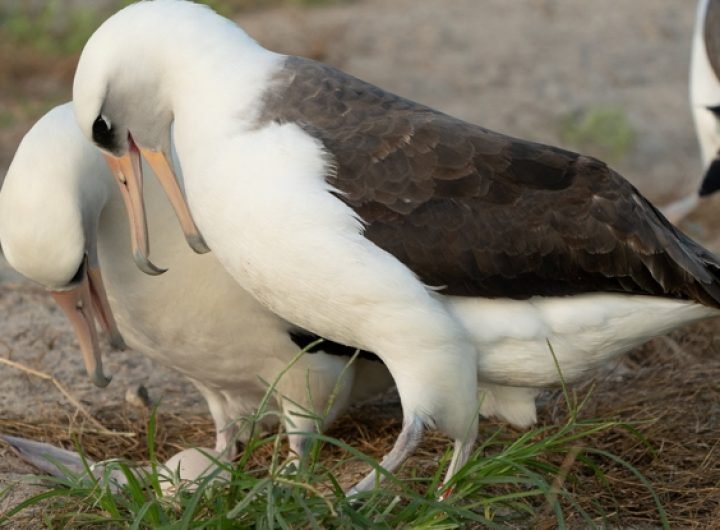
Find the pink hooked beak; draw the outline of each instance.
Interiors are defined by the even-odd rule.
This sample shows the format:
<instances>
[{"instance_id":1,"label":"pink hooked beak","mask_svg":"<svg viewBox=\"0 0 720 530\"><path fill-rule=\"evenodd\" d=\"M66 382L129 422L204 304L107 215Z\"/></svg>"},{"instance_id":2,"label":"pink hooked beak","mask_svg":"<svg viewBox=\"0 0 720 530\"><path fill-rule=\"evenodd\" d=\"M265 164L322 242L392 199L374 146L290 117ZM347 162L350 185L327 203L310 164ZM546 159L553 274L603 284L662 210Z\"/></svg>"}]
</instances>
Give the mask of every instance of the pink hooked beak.
<instances>
[{"instance_id":1,"label":"pink hooked beak","mask_svg":"<svg viewBox=\"0 0 720 530\"><path fill-rule=\"evenodd\" d=\"M78 284L69 290L55 291L51 293L70 321L74 329L83 356L86 369L93 383L99 387L105 387L112 379L103 373L102 358L95 323L96 318L109 335L113 348L120 350L124 350L126 346L118 328L109 305L99 268L88 265L87 255L83 262L80 280Z\"/></svg>"},{"instance_id":2,"label":"pink hooked beak","mask_svg":"<svg viewBox=\"0 0 720 530\"><path fill-rule=\"evenodd\" d=\"M163 152L139 148L129 134L129 151L120 157L105 153L105 158L119 186L126 208L130 225L133 257L138 267L144 272L151 275L161 274L167 270L155 266L149 259L149 242L144 201L142 193L143 179L141 156L144 157L155 173L174 209L189 245L196 253L204 253L209 251L191 216L187 203L168 158Z\"/></svg>"}]
</instances>

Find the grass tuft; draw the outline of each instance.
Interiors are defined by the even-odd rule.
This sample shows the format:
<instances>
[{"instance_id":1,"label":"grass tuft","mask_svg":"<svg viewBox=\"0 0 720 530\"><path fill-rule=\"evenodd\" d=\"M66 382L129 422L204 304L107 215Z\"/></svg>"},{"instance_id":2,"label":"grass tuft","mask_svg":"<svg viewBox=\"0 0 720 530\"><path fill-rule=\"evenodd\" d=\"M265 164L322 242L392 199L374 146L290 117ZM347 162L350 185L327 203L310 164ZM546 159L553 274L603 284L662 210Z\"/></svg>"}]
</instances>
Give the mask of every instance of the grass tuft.
<instances>
[{"instance_id":1,"label":"grass tuft","mask_svg":"<svg viewBox=\"0 0 720 530\"><path fill-rule=\"evenodd\" d=\"M568 512L575 522L589 527L609 516L601 507L591 511L574 501L574 490L583 488L588 481L603 481L602 463L608 461L625 467L649 489L656 504L657 520L669 527L659 497L635 467L608 451L593 449L593 439L606 431L623 430L632 437L634 428L613 420L578 420L578 415L585 400L579 402L564 388L570 413L562 425L541 426L517 435L498 429L486 436L467 463L451 481L452 493L443 501L438 500L443 470L449 462L452 451L446 450L439 459L411 460L398 477L384 472L373 457L330 435L311 433L308 456L301 465L286 456L287 432L266 435L255 432L237 461L231 465L217 462L217 470L163 498L159 484L165 472L159 461L157 410L150 414L147 421L147 457L150 465L136 470L121 460L109 460L100 479L88 473L48 481L50 489L22 502L0 518L0 523L22 521L24 512L40 507L48 527L198 528L223 529L248 528L268 529L322 528L413 528L444 529L473 527L492 528L537 526L550 519L559 529L568 526ZM348 499L343 491L356 480L346 469L359 466L365 471L372 466L385 475L385 481L373 490ZM256 425L268 411L275 382L268 389L262 408L246 421ZM119 487L111 474L120 473L128 484ZM221 473L227 473L229 480L217 480Z\"/></svg>"},{"instance_id":2,"label":"grass tuft","mask_svg":"<svg viewBox=\"0 0 720 530\"><path fill-rule=\"evenodd\" d=\"M510 440L497 432L483 442L453 480L453 492L447 500L439 501L437 497L442 478L440 467L427 479L416 469L407 470L403 478L389 476L377 489L349 499L343 494L348 480L341 475L343 467L358 461L377 466L377 461L341 441L326 435L312 435L314 445L339 447L348 455L336 462L312 458L294 473L285 472L289 460L283 457L285 433L253 438L248 444L243 458L233 465L219 463L216 471L169 497L159 496L159 464L151 458L151 466L139 472L120 461L110 461L100 479L77 476L49 480L50 489L22 502L5 515L6 523L20 516L24 510L41 505L50 527L104 526L115 525L132 528L391 528L462 528L472 523L489 529L532 524L550 511L559 527L564 527L568 507L578 514L571 491L554 480L561 471L560 463L571 449L583 453L567 474L567 483L574 488L595 474L598 461L606 459L622 464L643 480L638 471L615 455L591 448L591 437L608 429L623 428L620 423L608 421L570 421L559 427L539 427ZM247 455L268 450L279 465L256 466ZM116 488L109 476L117 470L127 479L127 486ZM581 512L587 525L606 514ZM658 508L659 520L668 527L658 496L653 492ZM227 482L213 480L224 470L231 475ZM441 457L441 464L449 463L450 451ZM149 439L153 437L153 429L148 427Z\"/></svg>"}]
</instances>

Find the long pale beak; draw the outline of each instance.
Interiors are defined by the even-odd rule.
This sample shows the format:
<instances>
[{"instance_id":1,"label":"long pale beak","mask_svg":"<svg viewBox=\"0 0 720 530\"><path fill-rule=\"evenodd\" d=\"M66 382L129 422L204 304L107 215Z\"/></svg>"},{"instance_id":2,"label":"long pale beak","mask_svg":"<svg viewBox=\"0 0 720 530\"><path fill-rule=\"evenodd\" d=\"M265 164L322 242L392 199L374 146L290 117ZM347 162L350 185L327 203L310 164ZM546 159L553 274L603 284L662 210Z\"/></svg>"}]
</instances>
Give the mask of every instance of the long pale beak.
<instances>
[{"instance_id":1,"label":"long pale beak","mask_svg":"<svg viewBox=\"0 0 720 530\"><path fill-rule=\"evenodd\" d=\"M101 388L106 387L112 378L105 375L103 371L102 360L93 311L93 298L88 275L85 269L81 276L80 283L71 289L64 291L53 291L51 294L70 321L75 332L85 363L85 368L93 383Z\"/></svg>"},{"instance_id":2,"label":"long pale beak","mask_svg":"<svg viewBox=\"0 0 720 530\"><path fill-rule=\"evenodd\" d=\"M178 181L173 169L164 152L140 148L139 149L142 155L153 170L164 190L173 208L180 223L187 242L194 251L199 254L206 253L210 250L206 244L195 223L190 212L184 195L179 186Z\"/></svg>"},{"instance_id":3,"label":"long pale beak","mask_svg":"<svg viewBox=\"0 0 720 530\"><path fill-rule=\"evenodd\" d=\"M111 346L114 350L124 351L127 347L120 332L110 307L99 267L91 265L88 265L87 272L90 291L96 318L109 337Z\"/></svg>"},{"instance_id":4,"label":"long pale beak","mask_svg":"<svg viewBox=\"0 0 720 530\"><path fill-rule=\"evenodd\" d=\"M158 275L163 273L167 270L155 266L149 259L149 242L145 209L142 192L143 180L141 161L139 150L130 137L130 147L127 153L120 157L104 153L105 159L119 186L129 219L132 250L134 260L139 269L150 275Z\"/></svg>"}]
</instances>

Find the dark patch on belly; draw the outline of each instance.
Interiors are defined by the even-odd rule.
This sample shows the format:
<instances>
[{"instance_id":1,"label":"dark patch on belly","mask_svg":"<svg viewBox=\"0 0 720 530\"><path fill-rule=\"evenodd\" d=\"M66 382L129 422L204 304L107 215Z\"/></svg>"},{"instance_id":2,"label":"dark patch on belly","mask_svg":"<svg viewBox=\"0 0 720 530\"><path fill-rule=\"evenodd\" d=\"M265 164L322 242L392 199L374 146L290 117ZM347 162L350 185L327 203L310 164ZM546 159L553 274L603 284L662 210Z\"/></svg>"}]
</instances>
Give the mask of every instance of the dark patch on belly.
<instances>
[{"instance_id":1,"label":"dark patch on belly","mask_svg":"<svg viewBox=\"0 0 720 530\"><path fill-rule=\"evenodd\" d=\"M359 350L358 358L378 362L382 362L380 358L374 353L338 343L321 337L306 331L295 330L289 332L290 339L301 349L305 349L311 344L322 338L321 342L307 349L306 352L311 354L319 352L323 352L332 355L348 357L352 357Z\"/></svg>"}]
</instances>

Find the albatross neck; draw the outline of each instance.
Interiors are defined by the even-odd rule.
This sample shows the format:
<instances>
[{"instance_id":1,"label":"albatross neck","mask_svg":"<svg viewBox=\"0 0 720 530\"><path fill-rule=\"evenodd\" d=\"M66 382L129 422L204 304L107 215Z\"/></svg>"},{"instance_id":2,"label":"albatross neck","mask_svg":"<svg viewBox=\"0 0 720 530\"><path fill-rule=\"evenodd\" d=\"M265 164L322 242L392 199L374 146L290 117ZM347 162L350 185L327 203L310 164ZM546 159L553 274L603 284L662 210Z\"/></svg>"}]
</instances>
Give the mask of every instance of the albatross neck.
<instances>
[{"instance_id":1,"label":"albatross neck","mask_svg":"<svg viewBox=\"0 0 720 530\"><path fill-rule=\"evenodd\" d=\"M177 39L173 45L163 48L164 53L161 83L165 85L161 90L170 98L177 134L182 135L182 129L191 130L195 137L202 135L206 137L224 133L224 129L242 127L244 122L251 127L259 111L258 102L264 93L273 74L283 63L285 56L265 49L251 39L238 27L234 33L215 34L205 31L198 34L196 38L186 36Z\"/></svg>"}]
</instances>

